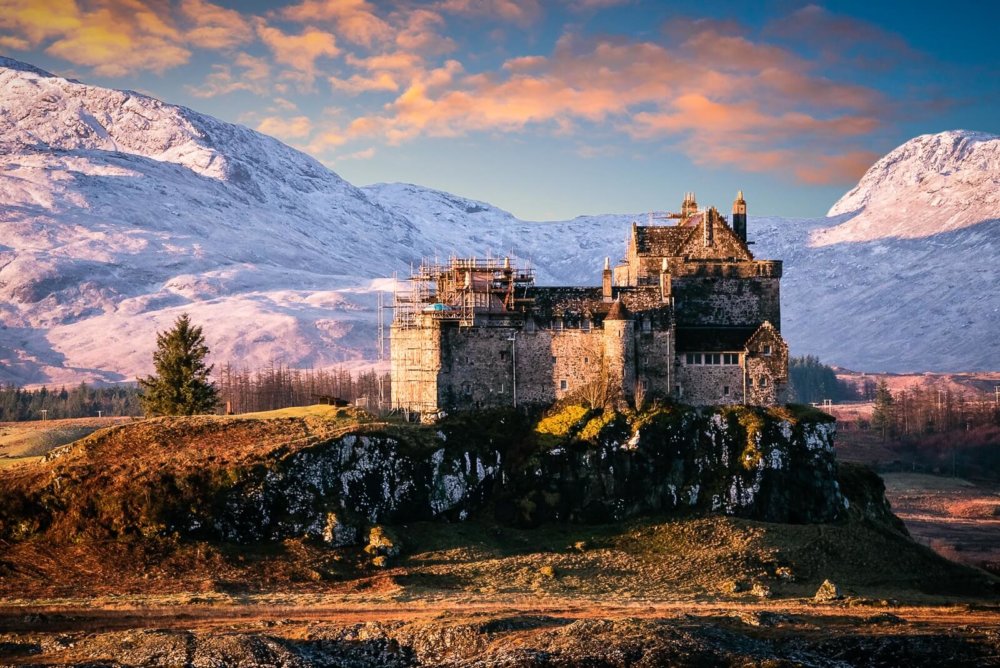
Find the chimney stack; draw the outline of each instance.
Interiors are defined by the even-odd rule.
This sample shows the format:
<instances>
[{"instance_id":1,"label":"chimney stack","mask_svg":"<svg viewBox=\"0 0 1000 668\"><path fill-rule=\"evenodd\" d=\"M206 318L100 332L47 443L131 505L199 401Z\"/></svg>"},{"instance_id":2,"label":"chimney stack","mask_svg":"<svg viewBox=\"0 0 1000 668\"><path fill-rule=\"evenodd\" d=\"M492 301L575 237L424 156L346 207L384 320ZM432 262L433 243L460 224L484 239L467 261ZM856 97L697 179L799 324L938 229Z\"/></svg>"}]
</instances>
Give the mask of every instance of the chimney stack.
<instances>
[{"instance_id":1,"label":"chimney stack","mask_svg":"<svg viewBox=\"0 0 1000 668\"><path fill-rule=\"evenodd\" d=\"M737 236L745 243L747 242L747 225L746 202L744 199L743 191L739 189L736 199L734 200L732 212L732 227Z\"/></svg>"},{"instance_id":2,"label":"chimney stack","mask_svg":"<svg viewBox=\"0 0 1000 668\"><path fill-rule=\"evenodd\" d=\"M602 295L603 301L608 302L612 301L612 273L610 265L610 258L606 256L602 278Z\"/></svg>"},{"instance_id":3,"label":"chimney stack","mask_svg":"<svg viewBox=\"0 0 1000 668\"><path fill-rule=\"evenodd\" d=\"M672 296L672 290L671 277L667 258L663 258L661 262L660 283L661 297L661 301L665 303L669 302Z\"/></svg>"}]
</instances>

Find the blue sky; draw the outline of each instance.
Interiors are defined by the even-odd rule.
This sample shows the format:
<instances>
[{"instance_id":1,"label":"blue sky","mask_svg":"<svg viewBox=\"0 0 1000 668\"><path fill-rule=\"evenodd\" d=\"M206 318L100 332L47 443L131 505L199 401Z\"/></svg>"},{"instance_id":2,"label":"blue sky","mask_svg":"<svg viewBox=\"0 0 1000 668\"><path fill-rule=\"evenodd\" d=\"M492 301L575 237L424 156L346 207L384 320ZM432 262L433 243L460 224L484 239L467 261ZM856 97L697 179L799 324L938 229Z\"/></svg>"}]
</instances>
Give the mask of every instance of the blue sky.
<instances>
[{"instance_id":1,"label":"blue sky","mask_svg":"<svg viewBox=\"0 0 1000 668\"><path fill-rule=\"evenodd\" d=\"M751 214L819 216L881 155L916 134L962 128L1000 133L1000 62L993 33L1000 17L1000 3L990 2L764 2L643 2L636 0L443 0L426 1L306 0L283 3L177 0L0 0L0 53L91 83L138 90L267 132L311 154L355 184L404 180L487 201L528 219L568 218L579 214L673 209L687 190L726 210L737 188L746 191Z\"/></svg>"}]
</instances>

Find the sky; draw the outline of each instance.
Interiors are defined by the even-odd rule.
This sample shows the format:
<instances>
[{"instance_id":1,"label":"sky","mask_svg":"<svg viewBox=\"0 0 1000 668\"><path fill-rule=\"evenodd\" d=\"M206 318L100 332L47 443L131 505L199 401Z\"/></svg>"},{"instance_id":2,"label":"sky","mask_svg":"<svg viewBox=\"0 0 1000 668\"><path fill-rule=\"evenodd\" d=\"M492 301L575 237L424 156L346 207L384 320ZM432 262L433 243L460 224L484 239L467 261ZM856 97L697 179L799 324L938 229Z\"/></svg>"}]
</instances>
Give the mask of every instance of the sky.
<instances>
[{"instance_id":1,"label":"sky","mask_svg":"<svg viewBox=\"0 0 1000 668\"><path fill-rule=\"evenodd\" d=\"M1000 134L1000 59L994 32L1000 18L1000 2L789 2L644 2L640 0L306 0L287 2L180 0L0 0L0 54L91 84L136 90L268 133L312 155L357 186L390 180L414 183L489 202L528 220L556 220L587 214L674 210L688 190L726 212L738 188L745 191L750 215L821 216L882 155L915 135L962 128Z\"/></svg>"}]
</instances>

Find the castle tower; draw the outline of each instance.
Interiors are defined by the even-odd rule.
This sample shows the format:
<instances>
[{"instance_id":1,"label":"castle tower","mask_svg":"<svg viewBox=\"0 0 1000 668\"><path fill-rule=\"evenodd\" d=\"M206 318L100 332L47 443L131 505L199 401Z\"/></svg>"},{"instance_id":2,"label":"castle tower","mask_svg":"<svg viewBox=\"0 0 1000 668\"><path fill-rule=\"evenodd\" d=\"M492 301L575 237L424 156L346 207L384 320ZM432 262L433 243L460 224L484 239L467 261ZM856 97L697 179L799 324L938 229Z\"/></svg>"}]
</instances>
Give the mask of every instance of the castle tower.
<instances>
[{"instance_id":1,"label":"castle tower","mask_svg":"<svg viewBox=\"0 0 1000 668\"><path fill-rule=\"evenodd\" d=\"M698 208L694 191L685 193L685 200L682 202L681 213L684 218L691 217L698 209Z\"/></svg>"},{"instance_id":2,"label":"castle tower","mask_svg":"<svg viewBox=\"0 0 1000 668\"><path fill-rule=\"evenodd\" d=\"M734 231L744 243L747 241L747 224L746 203L742 190L739 190L735 200L734 200L732 212L732 227Z\"/></svg>"},{"instance_id":3,"label":"castle tower","mask_svg":"<svg viewBox=\"0 0 1000 668\"><path fill-rule=\"evenodd\" d=\"M633 316L621 301L615 301L604 320L604 354L610 388L617 393L619 391L624 398L633 397L636 379L635 368L635 334Z\"/></svg>"}]
</instances>

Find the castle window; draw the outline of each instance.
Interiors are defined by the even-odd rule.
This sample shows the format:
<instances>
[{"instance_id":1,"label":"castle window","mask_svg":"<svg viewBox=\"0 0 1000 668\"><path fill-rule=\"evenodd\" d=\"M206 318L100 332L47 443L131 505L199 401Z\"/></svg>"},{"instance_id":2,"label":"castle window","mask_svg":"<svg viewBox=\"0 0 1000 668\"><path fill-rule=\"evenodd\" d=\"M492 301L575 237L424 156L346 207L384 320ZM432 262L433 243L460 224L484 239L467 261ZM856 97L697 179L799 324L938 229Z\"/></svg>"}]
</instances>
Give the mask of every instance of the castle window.
<instances>
[{"instance_id":1,"label":"castle window","mask_svg":"<svg viewBox=\"0 0 1000 668\"><path fill-rule=\"evenodd\" d=\"M705 353L705 364L716 365L721 364L721 355L717 353Z\"/></svg>"},{"instance_id":2,"label":"castle window","mask_svg":"<svg viewBox=\"0 0 1000 668\"><path fill-rule=\"evenodd\" d=\"M724 386L723 387L723 395L727 397L730 393L730 386L726 385Z\"/></svg>"},{"instance_id":3,"label":"castle window","mask_svg":"<svg viewBox=\"0 0 1000 668\"><path fill-rule=\"evenodd\" d=\"M584 359L584 364L589 364L589 357L585 356Z\"/></svg>"},{"instance_id":4,"label":"castle window","mask_svg":"<svg viewBox=\"0 0 1000 668\"><path fill-rule=\"evenodd\" d=\"M723 364L728 365L735 365L739 364L739 353L723 353Z\"/></svg>"},{"instance_id":5,"label":"castle window","mask_svg":"<svg viewBox=\"0 0 1000 668\"><path fill-rule=\"evenodd\" d=\"M762 347L762 352L764 356L770 356L772 353L772 349L771 345L767 344Z\"/></svg>"},{"instance_id":6,"label":"castle window","mask_svg":"<svg viewBox=\"0 0 1000 668\"><path fill-rule=\"evenodd\" d=\"M581 324L581 329L585 331L589 331L591 328L591 320L588 318L584 318Z\"/></svg>"},{"instance_id":7,"label":"castle window","mask_svg":"<svg viewBox=\"0 0 1000 668\"><path fill-rule=\"evenodd\" d=\"M675 386L675 394L679 397L683 396L682 388L683 387L679 384Z\"/></svg>"},{"instance_id":8,"label":"castle window","mask_svg":"<svg viewBox=\"0 0 1000 668\"><path fill-rule=\"evenodd\" d=\"M761 387L766 387L768 384L768 379L765 377L761 377L758 382L758 386Z\"/></svg>"},{"instance_id":9,"label":"castle window","mask_svg":"<svg viewBox=\"0 0 1000 668\"><path fill-rule=\"evenodd\" d=\"M702 364L702 353L687 353L686 358L686 363L693 365L698 364Z\"/></svg>"},{"instance_id":10,"label":"castle window","mask_svg":"<svg viewBox=\"0 0 1000 668\"><path fill-rule=\"evenodd\" d=\"M749 387L753 387L753 379L749 377L747 379L747 386Z\"/></svg>"},{"instance_id":11,"label":"castle window","mask_svg":"<svg viewBox=\"0 0 1000 668\"><path fill-rule=\"evenodd\" d=\"M552 356L551 360L553 365L556 364L557 360L556 356Z\"/></svg>"},{"instance_id":12,"label":"castle window","mask_svg":"<svg viewBox=\"0 0 1000 668\"><path fill-rule=\"evenodd\" d=\"M472 388L470 383L465 381L462 385L462 390L465 395L470 396L472 393Z\"/></svg>"},{"instance_id":13,"label":"castle window","mask_svg":"<svg viewBox=\"0 0 1000 668\"><path fill-rule=\"evenodd\" d=\"M567 390L568 388L568 381L565 379L561 379L560 382L560 390Z\"/></svg>"},{"instance_id":14,"label":"castle window","mask_svg":"<svg viewBox=\"0 0 1000 668\"><path fill-rule=\"evenodd\" d=\"M501 350L500 352L499 350L499 359L501 360L505 360L506 358L506 351Z\"/></svg>"},{"instance_id":15,"label":"castle window","mask_svg":"<svg viewBox=\"0 0 1000 668\"><path fill-rule=\"evenodd\" d=\"M651 322L648 318L644 318L642 322L642 331L646 332L650 332L651 330Z\"/></svg>"}]
</instances>

